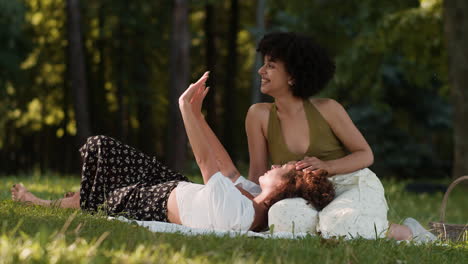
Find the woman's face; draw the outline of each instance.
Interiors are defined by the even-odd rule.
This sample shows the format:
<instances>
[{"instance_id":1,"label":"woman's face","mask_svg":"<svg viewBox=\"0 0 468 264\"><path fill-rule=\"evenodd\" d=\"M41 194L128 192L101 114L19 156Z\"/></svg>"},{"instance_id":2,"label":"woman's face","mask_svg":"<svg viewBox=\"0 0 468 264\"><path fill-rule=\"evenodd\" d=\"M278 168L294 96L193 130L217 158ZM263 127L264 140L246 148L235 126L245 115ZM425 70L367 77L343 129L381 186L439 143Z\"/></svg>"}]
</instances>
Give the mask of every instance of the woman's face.
<instances>
[{"instance_id":1,"label":"woman's face","mask_svg":"<svg viewBox=\"0 0 468 264\"><path fill-rule=\"evenodd\" d=\"M270 56L264 56L264 65L257 71L261 77L261 92L269 95L274 97L283 93L290 93L289 84L288 82L292 81L290 76L287 72L285 66L283 62L279 60L272 60Z\"/></svg>"},{"instance_id":2,"label":"woman's face","mask_svg":"<svg viewBox=\"0 0 468 264\"><path fill-rule=\"evenodd\" d=\"M269 189L267 188L274 189L279 188L285 181L282 176L291 171L291 170L295 170L295 165L293 164L284 164L284 165L273 168L265 173L265 174L259 177L259 183L262 190Z\"/></svg>"}]
</instances>

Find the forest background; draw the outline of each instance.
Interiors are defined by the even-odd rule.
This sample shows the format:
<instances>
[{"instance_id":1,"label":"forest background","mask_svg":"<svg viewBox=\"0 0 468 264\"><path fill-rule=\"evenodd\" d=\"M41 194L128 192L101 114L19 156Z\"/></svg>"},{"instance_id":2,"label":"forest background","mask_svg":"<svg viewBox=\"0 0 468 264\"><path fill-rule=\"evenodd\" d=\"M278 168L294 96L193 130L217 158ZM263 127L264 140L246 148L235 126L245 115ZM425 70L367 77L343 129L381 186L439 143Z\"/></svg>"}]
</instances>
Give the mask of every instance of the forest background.
<instances>
[{"instance_id":1,"label":"forest background","mask_svg":"<svg viewBox=\"0 0 468 264\"><path fill-rule=\"evenodd\" d=\"M468 143L463 135L468 135L468 122L463 118L467 115L468 84L468 4L463 0L335 0L283 1L277 0L175 1L109 0L80 1L76 0L0 0L0 175L34 171L38 172L79 173L80 166L78 149L89 135L106 134L158 157L176 170L185 171L195 168L176 103L178 96L189 84L207 70L211 71L209 83L211 89L204 106L207 120L238 165L248 167L248 152L244 124L245 115L251 104L272 99L260 94L257 71L262 60L255 50L256 44L265 33L276 31L295 31L313 36L321 45L325 46L336 62L337 70L335 77L320 97L330 97L343 104L372 147L376 159L372 168L382 177L436 178L458 176L468 172Z\"/></svg>"}]
</instances>

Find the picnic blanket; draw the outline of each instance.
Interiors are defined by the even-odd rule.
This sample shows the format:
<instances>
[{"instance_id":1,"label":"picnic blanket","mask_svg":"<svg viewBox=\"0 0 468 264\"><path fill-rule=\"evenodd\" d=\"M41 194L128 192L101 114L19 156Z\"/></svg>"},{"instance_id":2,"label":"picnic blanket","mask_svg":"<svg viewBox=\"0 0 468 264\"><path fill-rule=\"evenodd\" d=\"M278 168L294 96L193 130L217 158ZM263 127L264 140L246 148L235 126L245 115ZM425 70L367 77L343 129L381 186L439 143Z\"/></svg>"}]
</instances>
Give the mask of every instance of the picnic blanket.
<instances>
[{"instance_id":1,"label":"picnic blanket","mask_svg":"<svg viewBox=\"0 0 468 264\"><path fill-rule=\"evenodd\" d=\"M251 231L243 232L204 229L192 228L176 224L156 221L141 221L131 220L120 216L118 217L109 217L110 220L116 220L129 223L133 223L148 228L151 232L172 233L176 233L190 236L203 235L212 235L220 237L226 236L231 237L243 236L264 238L267 239L299 239L311 236L315 236L316 234L311 233L273 232L275 233L265 232L260 233ZM409 246L414 245L422 245L426 244L425 242L404 240L398 241L393 240L397 245L402 243ZM441 241L437 241L436 244L440 246L449 246L448 244ZM344 240L350 240L346 236Z\"/></svg>"},{"instance_id":2,"label":"picnic blanket","mask_svg":"<svg viewBox=\"0 0 468 264\"><path fill-rule=\"evenodd\" d=\"M319 213L315 209L307 208L305 200L301 203L293 202L296 198L284 199L289 201L283 206L281 200L270 209L268 222L274 225L273 232L232 231L192 228L185 226L163 222L149 221L134 221L120 217L116 219L127 222L132 222L145 227L154 232L177 233L188 235L200 235L207 234L221 236L251 236L269 238L296 238L315 235L319 231L324 238L339 237L350 239L361 237L368 239L373 239L385 237L385 232L388 228L387 213L388 207L385 199L383 187L376 175L369 169L363 169L352 173L336 175L329 179L335 184L336 198Z\"/></svg>"},{"instance_id":3,"label":"picnic blanket","mask_svg":"<svg viewBox=\"0 0 468 264\"><path fill-rule=\"evenodd\" d=\"M121 216L117 217L108 217L112 220L117 220L130 223L134 223L141 226L148 228L151 232L170 233L177 233L190 236L203 235L212 235L221 237L225 236L232 237L243 236L265 238L297 239L302 238L309 236L313 236L314 234L307 233L303 232L299 233L285 232L276 232L272 233L267 231L267 232L239 231L235 231L217 230L209 229L193 228L181 225L170 223L154 221L143 221L131 220Z\"/></svg>"}]
</instances>

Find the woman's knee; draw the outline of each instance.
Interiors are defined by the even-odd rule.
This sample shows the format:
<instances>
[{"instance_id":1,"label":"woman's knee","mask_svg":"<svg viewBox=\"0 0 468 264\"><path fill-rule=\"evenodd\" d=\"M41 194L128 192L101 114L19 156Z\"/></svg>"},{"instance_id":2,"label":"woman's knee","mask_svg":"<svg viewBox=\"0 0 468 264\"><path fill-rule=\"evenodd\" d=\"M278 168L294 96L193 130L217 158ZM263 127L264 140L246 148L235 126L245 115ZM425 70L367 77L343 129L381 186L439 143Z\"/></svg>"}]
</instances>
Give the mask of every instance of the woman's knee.
<instances>
[{"instance_id":1,"label":"woman's knee","mask_svg":"<svg viewBox=\"0 0 468 264\"><path fill-rule=\"evenodd\" d=\"M104 135L94 135L96 136L91 136L87 138L86 142L83 146L83 147L88 146L86 147L95 146L107 145L110 144L115 143L116 140L108 136ZM113 142L111 143L109 142Z\"/></svg>"},{"instance_id":2,"label":"woman's knee","mask_svg":"<svg viewBox=\"0 0 468 264\"><path fill-rule=\"evenodd\" d=\"M83 158L84 156L85 158L85 153L92 153L96 152L97 153L99 149L101 153L105 151L105 149L104 151L105 146L113 144L116 141L112 138L104 135L95 135L97 136L92 136L88 137L85 144L80 148L80 152Z\"/></svg>"}]
</instances>

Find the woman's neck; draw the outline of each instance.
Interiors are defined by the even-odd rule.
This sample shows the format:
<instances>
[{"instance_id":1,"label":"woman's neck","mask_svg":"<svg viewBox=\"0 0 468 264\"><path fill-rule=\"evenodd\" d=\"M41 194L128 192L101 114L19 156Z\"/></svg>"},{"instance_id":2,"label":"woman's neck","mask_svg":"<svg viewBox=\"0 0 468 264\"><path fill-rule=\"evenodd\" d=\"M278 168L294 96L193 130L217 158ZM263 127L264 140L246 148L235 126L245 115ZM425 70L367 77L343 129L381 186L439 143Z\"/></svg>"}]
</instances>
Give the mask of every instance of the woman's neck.
<instances>
[{"instance_id":1,"label":"woman's neck","mask_svg":"<svg viewBox=\"0 0 468 264\"><path fill-rule=\"evenodd\" d=\"M258 204L266 204L267 201L269 196L270 196L269 193L268 194L265 190L261 190L263 191L253 199L254 202Z\"/></svg>"},{"instance_id":2,"label":"woman's neck","mask_svg":"<svg viewBox=\"0 0 468 264\"><path fill-rule=\"evenodd\" d=\"M279 114L292 115L294 115L303 110L303 99L298 97L293 96L292 94L289 94L284 96L275 98L275 103Z\"/></svg>"}]
</instances>

